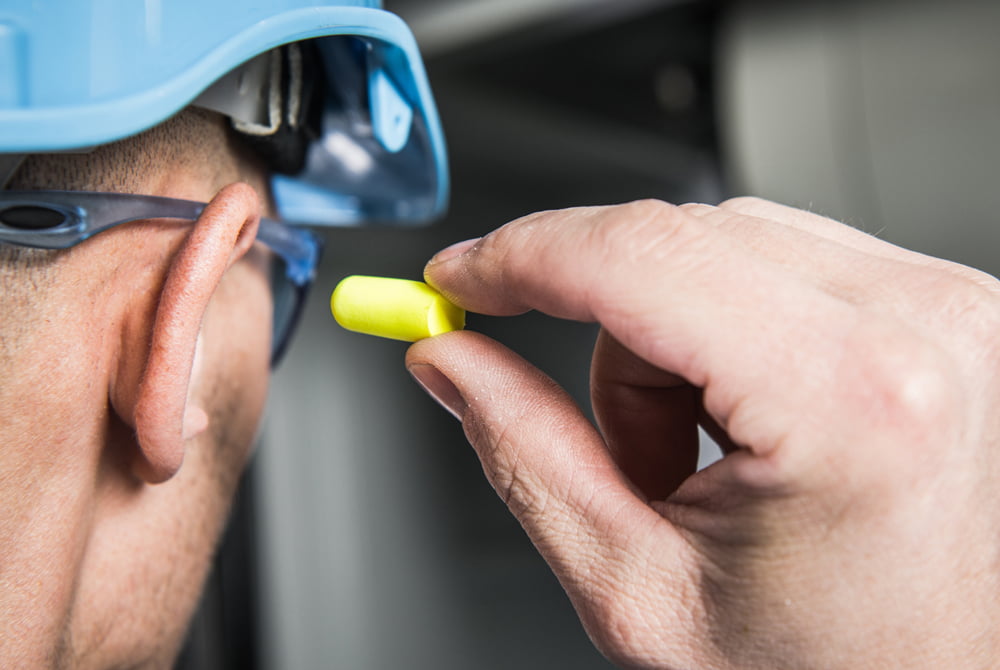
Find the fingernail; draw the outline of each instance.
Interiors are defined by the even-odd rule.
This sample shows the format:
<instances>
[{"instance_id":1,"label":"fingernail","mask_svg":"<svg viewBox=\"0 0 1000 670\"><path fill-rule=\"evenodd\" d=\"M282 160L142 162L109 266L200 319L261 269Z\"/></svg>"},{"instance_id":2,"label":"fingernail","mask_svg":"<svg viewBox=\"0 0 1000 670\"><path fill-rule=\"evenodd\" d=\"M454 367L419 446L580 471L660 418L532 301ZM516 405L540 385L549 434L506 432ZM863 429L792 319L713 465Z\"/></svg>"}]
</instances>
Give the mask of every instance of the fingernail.
<instances>
[{"instance_id":1,"label":"fingernail","mask_svg":"<svg viewBox=\"0 0 1000 670\"><path fill-rule=\"evenodd\" d=\"M473 247L482 239L480 238L474 238L454 244L442 250L433 256L430 263L441 263L459 256Z\"/></svg>"},{"instance_id":2,"label":"fingernail","mask_svg":"<svg viewBox=\"0 0 1000 670\"><path fill-rule=\"evenodd\" d=\"M461 422L466 409L467 405L456 387L449 379L433 366L426 364L416 364L407 369L421 387L437 402Z\"/></svg>"}]
</instances>

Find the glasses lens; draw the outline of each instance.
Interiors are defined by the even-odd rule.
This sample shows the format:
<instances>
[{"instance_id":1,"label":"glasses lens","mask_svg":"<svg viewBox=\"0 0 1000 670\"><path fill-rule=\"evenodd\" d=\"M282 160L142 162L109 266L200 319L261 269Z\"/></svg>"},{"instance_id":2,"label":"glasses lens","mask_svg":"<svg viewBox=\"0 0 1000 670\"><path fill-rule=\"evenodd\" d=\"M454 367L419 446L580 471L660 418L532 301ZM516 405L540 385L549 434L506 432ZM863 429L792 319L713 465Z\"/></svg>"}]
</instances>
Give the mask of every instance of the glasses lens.
<instances>
[{"instance_id":1,"label":"glasses lens","mask_svg":"<svg viewBox=\"0 0 1000 670\"><path fill-rule=\"evenodd\" d=\"M270 266L270 283L273 302L272 359L273 364L284 349L293 329L299 309L299 305L302 295L302 290L288 278L287 268L284 260L275 254L272 258Z\"/></svg>"},{"instance_id":2,"label":"glasses lens","mask_svg":"<svg viewBox=\"0 0 1000 670\"><path fill-rule=\"evenodd\" d=\"M274 306L273 320L272 367L279 361L290 339L299 319L309 286L313 281L321 250L321 240L307 230L264 219L261 223L257 239L275 252L271 259L270 280Z\"/></svg>"}]
</instances>

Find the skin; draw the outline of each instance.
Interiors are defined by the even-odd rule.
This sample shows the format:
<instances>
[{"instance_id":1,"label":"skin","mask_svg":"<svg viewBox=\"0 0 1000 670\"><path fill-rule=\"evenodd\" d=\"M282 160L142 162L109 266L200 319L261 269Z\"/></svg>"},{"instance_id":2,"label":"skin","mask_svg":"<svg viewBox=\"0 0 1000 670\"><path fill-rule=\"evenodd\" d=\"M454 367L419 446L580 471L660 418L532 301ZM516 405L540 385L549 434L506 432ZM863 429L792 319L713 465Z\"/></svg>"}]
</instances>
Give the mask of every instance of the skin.
<instances>
[{"instance_id":1,"label":"skin","mask_svg":"<svg viewBox=\"0 0 1000 670\"><path fill-rule=\"evenodd\" d=\"M271 306L266 273L267 252L253 243L266 192L263 176L223 149L209 161L165 161L142 173L136 191L211 202L197 223L139 222L113 229L55 257L29 292L30 304L2 301L4 346L0 350L0 508L0 666L22 668L170 667L182 641L260 419L268 378ZM5 275L4 282L26 282L26 274Z\"/></svg>"},{"instance_id":2,"label":"skin","mask_svg":"<svg viewBox=\"0 0 1000 670\"><path fill-rule=\"evenodd\" d=\"M503 346L474 332L455 332L414 344L406 365L426 390L460 419L488 477L561 581L596 646L621 666L682 669L777 668L988 668L998 658L1000 511L997 492L1000 384L1000 297L997 280L968 268L909 252L819 216L756 199L739 199L718 206L651 203L539 213L439 253L426 267L426 279L459 305L476 312L505 316L536 309L558 317L601 323L590 376L596 428L553 381ZM727 454L720 462L696 473L698 425L712 433Z\"/></svg>"}]
</instances>

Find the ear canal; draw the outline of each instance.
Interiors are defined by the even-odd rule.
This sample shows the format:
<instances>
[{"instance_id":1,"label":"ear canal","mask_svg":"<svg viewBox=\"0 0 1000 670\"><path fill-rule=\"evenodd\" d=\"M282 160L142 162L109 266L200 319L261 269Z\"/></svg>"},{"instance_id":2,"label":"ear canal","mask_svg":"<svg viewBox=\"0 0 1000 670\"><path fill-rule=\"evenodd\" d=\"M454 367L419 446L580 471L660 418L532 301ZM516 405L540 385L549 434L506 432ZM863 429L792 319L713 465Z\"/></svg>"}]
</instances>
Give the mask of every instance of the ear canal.
<instances>
[{"instance_id":1,"label":"ear canal","mask_svg":"<svg viewBox=\"0 0 1000 670\"><path fill-rule=\"evenodd\" d=\"M140 449L134 467L136 475L148 483L159 483L170 479L180 468L184 458L186 436L203 428L209 419L202 408L189 406L189 389L201 323L209 303L226 270L250 249L256 237L259 220L259 202L254 190L246 184L232 184L221 190L206 207L175 257L168 271L156 312L147 359L137 391L134 413L134 425Z\"/></svg>"}]
</instances>

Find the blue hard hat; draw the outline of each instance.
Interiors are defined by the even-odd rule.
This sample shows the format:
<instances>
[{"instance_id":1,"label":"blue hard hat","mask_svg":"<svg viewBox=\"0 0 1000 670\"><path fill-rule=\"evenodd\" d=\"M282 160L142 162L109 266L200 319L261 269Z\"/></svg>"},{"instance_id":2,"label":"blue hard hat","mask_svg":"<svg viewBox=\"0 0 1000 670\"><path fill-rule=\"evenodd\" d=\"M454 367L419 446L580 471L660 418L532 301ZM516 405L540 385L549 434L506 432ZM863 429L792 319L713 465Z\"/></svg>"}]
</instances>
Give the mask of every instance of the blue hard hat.
<instances>
[{"instance_id":1,"label":"blue hard hat","mask_svg":"<svg viewBox=\"0 0 1000 670\"><path fill-rule=\"evenodd\" d=\"M402 19L381 9L381 0L257 0L242 2L223 0L0 0L0 155L82 150L132 135L160 123L192 103L220 110L247 91L248 82L267 81L274 74L272 53L306 44L321 89L315 115L316 131L310 135L299 166L290 174L276 174L271 182L280 216L288 221L322 225L354 225L368 222L414 224L428 221L444 211L448 194L447 160L440 123L415 40ZM284 57L283 89L303 58L298 50ZM267 112L268 100L253 94L253 104Z\"/></svg>"}]
</instances>

